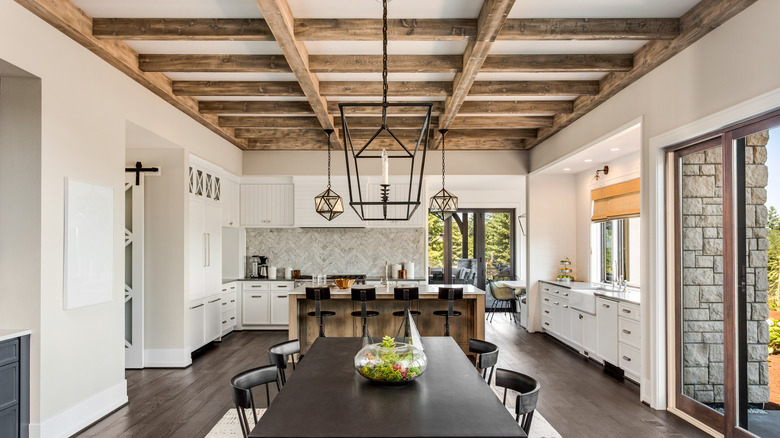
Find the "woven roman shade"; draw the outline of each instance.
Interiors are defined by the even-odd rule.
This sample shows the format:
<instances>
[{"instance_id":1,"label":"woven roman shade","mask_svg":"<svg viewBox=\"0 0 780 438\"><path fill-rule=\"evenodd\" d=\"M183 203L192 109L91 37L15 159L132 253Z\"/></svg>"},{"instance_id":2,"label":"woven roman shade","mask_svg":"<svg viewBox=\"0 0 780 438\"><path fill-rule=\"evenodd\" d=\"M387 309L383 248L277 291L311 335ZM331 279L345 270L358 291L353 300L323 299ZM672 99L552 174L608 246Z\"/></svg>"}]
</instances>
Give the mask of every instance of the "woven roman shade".
<instances>
[{"instance_id":1,"label":"woven roman shade","mask_svg":"<svg viewBox=\"0 0 780 438\"><path fill-rule=\"evenodd\" d=\"M640 178L594 190L591 193L591 198L593 202L592 217L592 222L598 222L635 217L639 217L640 213Z\"/></svg>"}]
</instances>

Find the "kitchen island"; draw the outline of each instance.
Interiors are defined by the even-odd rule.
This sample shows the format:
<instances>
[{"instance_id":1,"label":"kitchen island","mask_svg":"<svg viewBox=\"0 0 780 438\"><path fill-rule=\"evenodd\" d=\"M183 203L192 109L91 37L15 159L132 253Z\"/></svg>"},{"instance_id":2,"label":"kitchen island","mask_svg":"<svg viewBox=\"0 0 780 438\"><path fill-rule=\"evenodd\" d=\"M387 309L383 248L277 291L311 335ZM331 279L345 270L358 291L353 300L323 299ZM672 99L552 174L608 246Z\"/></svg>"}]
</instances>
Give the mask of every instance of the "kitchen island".
<instances>
[{"instance_id":1,"label":"kitchen island","mask_svg":"<svg viewBox=\"0 0 780 438\"><path fill-rule=\"evenodd\" d=\"M432 315L435 310L447 310L447 301L438 300L438 287L463 287L464 299L455 302L454 309L463 315L450 319L450 335L466 353L468 349L469 338L485 339L485 292L471 285L420 285L420 299L412 302L411 310L417 310L422 314L414 318L421 336L442 336L444 332L444 317ZM324 318L325 334L329 337L361 337L361 318L351 316L351 311L360 310L360 303L351 301L350 289L331 288L331 300L321 301L321 310L333 311L337 315ZM314 302L305 298L305 285L292 290L289 295L289 339L300 339L302 352L306 352L318 335L318 325L315 317L306 316L308 312L314 311ZM402 317L394 317L391 313L403 309L403 303L393 299L393 286L378 285L377 290L377 300L368 303L367 310L377 310L381 315L368 319L369 332L378 341L384 335L395 336L402 321Z\"/></svg>"}]
</instances>

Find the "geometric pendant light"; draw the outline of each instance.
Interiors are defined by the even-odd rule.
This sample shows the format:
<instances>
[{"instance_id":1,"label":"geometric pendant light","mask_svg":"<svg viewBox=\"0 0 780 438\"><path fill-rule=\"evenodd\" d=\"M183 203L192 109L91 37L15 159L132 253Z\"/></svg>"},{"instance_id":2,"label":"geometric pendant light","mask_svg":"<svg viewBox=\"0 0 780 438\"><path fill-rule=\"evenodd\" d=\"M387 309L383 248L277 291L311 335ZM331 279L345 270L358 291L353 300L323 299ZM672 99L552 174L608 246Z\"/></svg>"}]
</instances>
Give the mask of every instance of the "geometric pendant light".
<instances>
[{"instance_id":1,"label":"geometric pendant light","mask_svg":"<svg viewBox=\"0 0 780 438\"><path fill-rule=\"evenodd\" d=\"M448 131L445 129L440 129L439 132L442 137L441 145L442 149L442 189L432 197L430 201L429 212L437 216L443 221L445 221L458 211L458 198L445 189L445 135Z\"/></svg>"},{"instance_id":2,"label":"geometric pendant light","mask_svg":"<svg viewBox=\"0 0 780 438\"><path fill-rule=\"evenodd\" d=\"M328 182L327 189L315 197L315 211L321 215L329 221L332 220L344 212L344 209L342 199L338 194L331 189L331 164L330 141L331 135L334 131L331 129L326 129L325 131L328 137Z\"/></svg>"}]
</instances>

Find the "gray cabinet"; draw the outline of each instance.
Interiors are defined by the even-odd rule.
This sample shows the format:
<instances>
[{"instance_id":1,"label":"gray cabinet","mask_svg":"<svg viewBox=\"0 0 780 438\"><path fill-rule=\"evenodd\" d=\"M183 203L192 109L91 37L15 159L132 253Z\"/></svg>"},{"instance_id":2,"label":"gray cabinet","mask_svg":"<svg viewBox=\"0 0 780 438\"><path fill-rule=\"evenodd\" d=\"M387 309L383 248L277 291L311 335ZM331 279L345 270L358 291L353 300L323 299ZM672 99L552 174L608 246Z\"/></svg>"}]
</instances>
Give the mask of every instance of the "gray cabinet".
<instances>
[{"instance_id":1,"label":"gray cabinet","mask_svg":"<svg viewBox=\"0 0 780 438\"><path fill-rule=\"evenodd\" d=\"M28 437L29 408L29 336L23 336L19 338L14 338L0 342L0 436L12 438Z\"/></svg>"}]
</instances>

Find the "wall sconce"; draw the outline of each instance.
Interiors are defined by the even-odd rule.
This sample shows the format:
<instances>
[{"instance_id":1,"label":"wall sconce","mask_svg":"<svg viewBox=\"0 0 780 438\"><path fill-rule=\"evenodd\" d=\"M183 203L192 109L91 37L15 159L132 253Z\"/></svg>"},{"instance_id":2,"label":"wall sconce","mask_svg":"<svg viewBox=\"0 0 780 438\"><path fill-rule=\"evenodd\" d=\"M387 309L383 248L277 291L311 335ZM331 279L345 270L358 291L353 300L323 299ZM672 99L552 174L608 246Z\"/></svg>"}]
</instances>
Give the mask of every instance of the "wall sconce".
<instances>
[{"instance_id":1,"label":"wall sconce","mask_svg":"<svg viewBox=\"0 0 780 438\"><path fill-rule=\"evenodd\" d=\"M599 173L602 172L603 172L604 175L607 175L609 171L609 167L608 166L604 166L604 167L605 168L596 170L595 179L597 181L598 181L600 177Z\"/></svg>"}]
</instances>

